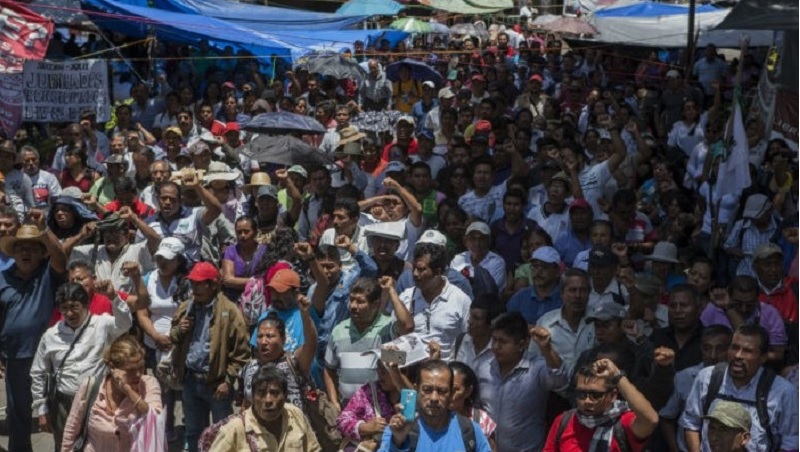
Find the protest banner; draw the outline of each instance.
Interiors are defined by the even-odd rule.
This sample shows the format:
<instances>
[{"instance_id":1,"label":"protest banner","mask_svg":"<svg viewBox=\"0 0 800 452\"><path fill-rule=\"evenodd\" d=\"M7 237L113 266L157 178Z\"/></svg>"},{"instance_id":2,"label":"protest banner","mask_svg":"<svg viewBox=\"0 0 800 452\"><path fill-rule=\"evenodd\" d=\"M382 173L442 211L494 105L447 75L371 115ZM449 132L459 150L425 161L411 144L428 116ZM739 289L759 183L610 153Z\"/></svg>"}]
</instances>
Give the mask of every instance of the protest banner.
<instances>
[{"instance_id":1,"label":"protest banner","mask_svg":"<svg viewBox=\"0 0 800 452\"><path fill-rule=\"evenodd\" d=\"M22 120L23 100L23 86L21 73L10 74L6 73L0 73L0 129L4 132L7 137L13 137Z\"/></svg>"},{"instance_id":2,"label":"protest banner","mask_svg":"<svg viewBox=\"0 0 800 452\"><path fill-rule=\"evenodd\" d=\"M53 62L46 61L36 62L26 62L23 70L24 100L23 119L27 121L42 122L78 122L82 111L89 110L96 112L98 123L110 120L110 101L108 91L108 77L106 63L101 60L79 60L77 61Z\"/></svg>"},{"instance_id":3,"label":"protest banner","mask_svg":"<svg viewBox=\"0 0 800 452\"><path fill-rule=\"evenodd\" d=\"M9 1L0 0L0 73L17 73L22 71L24 60L41 60L46 52L54 26L52 21L39 15L20 5Z\"/></svg>"}]
</instances>

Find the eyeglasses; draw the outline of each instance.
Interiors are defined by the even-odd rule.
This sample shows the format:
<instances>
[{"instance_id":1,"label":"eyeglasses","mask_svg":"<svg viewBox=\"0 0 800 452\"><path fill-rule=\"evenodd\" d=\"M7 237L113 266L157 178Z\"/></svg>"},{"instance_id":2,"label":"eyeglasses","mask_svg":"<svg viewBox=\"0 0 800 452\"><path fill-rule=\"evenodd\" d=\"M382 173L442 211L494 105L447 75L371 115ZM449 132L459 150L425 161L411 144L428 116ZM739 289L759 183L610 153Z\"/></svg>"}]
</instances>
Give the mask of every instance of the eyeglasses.
<instances>
[{"instance_id":1,"label":"eyeglasses","mask_svg":"<svg viewBox=\"0 0 800 452\"><path fill-rule=\"evenodd\" d=\"M607 395L610 391L586 391L576 390L575 393L576 401L580 401L587 398L591 401L595 402L600 400Z\"/></svg>"}]
</instances>

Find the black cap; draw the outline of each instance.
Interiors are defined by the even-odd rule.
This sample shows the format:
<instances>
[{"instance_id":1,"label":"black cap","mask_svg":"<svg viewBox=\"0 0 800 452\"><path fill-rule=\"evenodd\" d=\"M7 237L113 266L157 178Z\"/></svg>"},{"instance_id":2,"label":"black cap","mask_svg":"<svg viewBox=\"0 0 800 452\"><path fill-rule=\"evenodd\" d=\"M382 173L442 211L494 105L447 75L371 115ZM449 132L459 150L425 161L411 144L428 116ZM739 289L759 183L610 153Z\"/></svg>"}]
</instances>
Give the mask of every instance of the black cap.
<instances>
[{"instance_id":1,"label":"black cap","mask_svg":"<svg viewBox=\"0 0 800 452\"><path fill-rule=\"evenodd\" d=\"M605 246L595 246L590 250L589 257L589 266L609 266L618 264L618 258L612 251L609 247Z\"/></svg>"}]
</instances>

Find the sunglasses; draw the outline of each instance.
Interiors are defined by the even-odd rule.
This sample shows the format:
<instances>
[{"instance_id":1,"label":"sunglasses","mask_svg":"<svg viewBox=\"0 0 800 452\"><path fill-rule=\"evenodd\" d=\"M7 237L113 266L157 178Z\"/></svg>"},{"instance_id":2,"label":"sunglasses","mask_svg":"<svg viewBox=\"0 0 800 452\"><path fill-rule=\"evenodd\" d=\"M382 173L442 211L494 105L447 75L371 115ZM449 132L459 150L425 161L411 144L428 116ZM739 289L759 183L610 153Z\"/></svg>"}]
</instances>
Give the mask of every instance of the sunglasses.
<instances>
[{"instance_id":1,"label":"sunglasses","mask_svg":"<svg viewBox=\"0 0 800 452\"><path fill-rule=\"evenodd\" d=\"M595 402L600 400L607 395L610 391L586 391L576 390L575 393L576 401L583 400L587 398L591 401Z\"/></svg>"}]
</instances>

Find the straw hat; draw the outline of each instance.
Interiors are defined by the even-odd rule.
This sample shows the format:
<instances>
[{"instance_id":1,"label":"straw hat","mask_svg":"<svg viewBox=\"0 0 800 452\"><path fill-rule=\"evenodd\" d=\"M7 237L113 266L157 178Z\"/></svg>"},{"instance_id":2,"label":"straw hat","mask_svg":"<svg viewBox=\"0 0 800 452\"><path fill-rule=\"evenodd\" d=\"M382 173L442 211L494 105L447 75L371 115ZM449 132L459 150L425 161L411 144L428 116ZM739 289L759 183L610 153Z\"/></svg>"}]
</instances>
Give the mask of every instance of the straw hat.
<instances>
[{"instance_id":1,"label":"straw hat","mask_svg":"<svg viewBox=\"0 0 800 452\"><path fill-rule=\"evenodd\" d=\"M248 192L261 186L271 185L271 179L268 173L264 172L253 172L250 178L250 183L246 184L242 187L243 191Z\"/></svg>"},{"instance_id":2,"label":"straw hat","mask_svg":"<svg viewBox=\"0 0 800 452\"><path fill-rule=\"evenodd\" d=\"M338 144L343 145L357 141L362 139L366 137L366 134L360 132L355 128L351 126L348 126L339 131L340 138Z\"/></svg>"},{"instance_id":3,"label":"straw hat","mask_svg":"<svg viewBox=\"0 0 800 452\"><path fill-rule=\"evenodd\" d=\"M27 224L19 227L15 236L5 236L0 239L0 251L9 256L12 254L14 246L19 242L24 241L32 241L40 243L44 246L46 246L46 240L44 232L40 231L36 225Z\"/></svg>"},{"instance_id":4,"label":"straw hat","mask_svg":"<svg viewBox=\"0 0 800 452\"><path fill-rule=\"evenodd\" d=\"M211 162L209 165L208 170L203 177L203 184L207 185L214 181L218 181L219 180L228 182L236 180L239 175L235 172L231 171L224 163L218 162Z\"/></svg>"}]
</instances>

